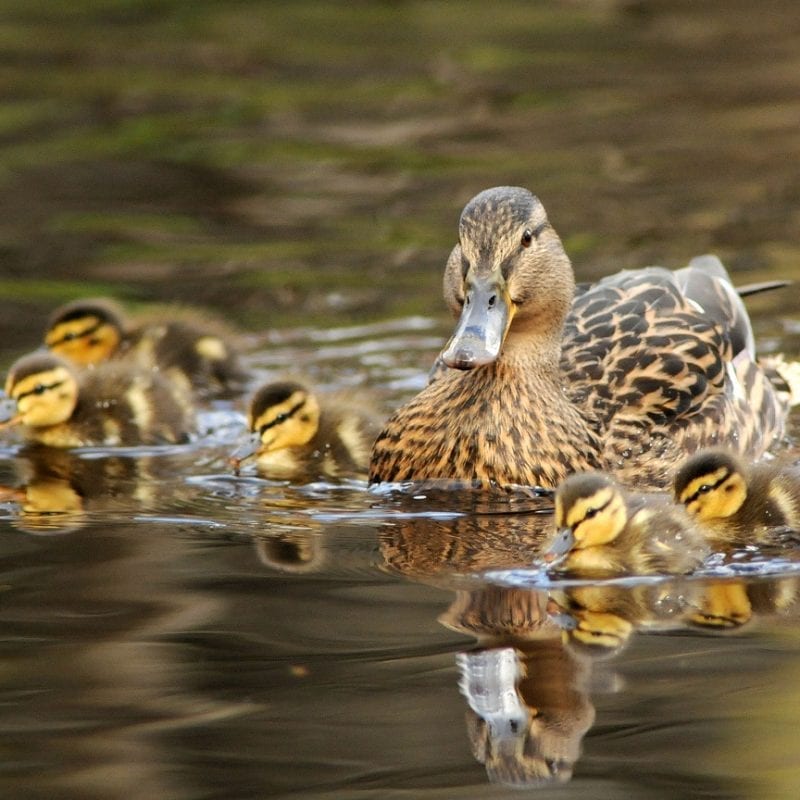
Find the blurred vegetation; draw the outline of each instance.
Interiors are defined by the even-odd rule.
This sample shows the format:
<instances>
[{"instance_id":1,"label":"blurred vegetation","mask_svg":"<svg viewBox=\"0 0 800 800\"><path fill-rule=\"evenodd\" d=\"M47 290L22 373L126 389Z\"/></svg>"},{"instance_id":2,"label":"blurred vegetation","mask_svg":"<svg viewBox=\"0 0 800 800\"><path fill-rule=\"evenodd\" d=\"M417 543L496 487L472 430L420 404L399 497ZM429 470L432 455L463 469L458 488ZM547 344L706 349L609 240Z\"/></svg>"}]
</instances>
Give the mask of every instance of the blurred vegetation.
<instances>
[{"instance_id":1,"label":"blurred vegetation","mask_svg":"<svg viewBox=\"0 0 800 800\"><path fill-rule=\"evenodd\" d=\"M784 168L797 151L800 51L787 24L793 5L777 2L756 18L746 3L531 2L450 2L187 2L183 0L80 0L72 3L8 0L0 3L0 255L0 276L8 298L41 315L54 300L107 291L132 301L174 300L212 306L250 328L304 324L330 325L411 313L444 314L438 295L441 265L454 241L457 216L464 201L485 186L509 182L528 185L541 195L583 278L656 260L673 265L710 248L756 276L798 269L800 177ZM5 341L14 340L21 319L9 311L3 321Z\"/></svg>"}]
</instances>

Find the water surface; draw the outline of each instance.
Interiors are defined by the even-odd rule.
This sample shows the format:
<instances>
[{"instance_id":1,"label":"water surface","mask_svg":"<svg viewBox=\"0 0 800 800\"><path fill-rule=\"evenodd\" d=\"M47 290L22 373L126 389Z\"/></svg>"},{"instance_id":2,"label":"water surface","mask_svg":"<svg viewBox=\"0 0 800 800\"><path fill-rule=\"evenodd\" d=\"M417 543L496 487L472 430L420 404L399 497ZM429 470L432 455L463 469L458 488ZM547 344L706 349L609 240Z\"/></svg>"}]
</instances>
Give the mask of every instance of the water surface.
<instances>
[{"instance_id":1,"label":"water surface","mask_svg":"<svg viewBox=\"0 0 800 800\"><path fill-rule=\"evenodd\" d=\"M582 280L651 262L678 267L700 252L718 252L739 282L800 275L800 177L800 29L794 3L703 3L493 3L329 4L82 2L6 2L1 10L0 325L3 367L37 344L49 310L76 295L112 293L136 309L172 302L196 305L240 328L252 382L300 370L321 388L363 391L386 413L419 389L450 324L440 298L441 273L463 204L480 189L503 183L524 184L541 196ZM487 513L464 498L419 498L370 492L362 482L292 486L231 474L225 459L242 434L243 402L221 401L203 410L203 436L187 447L41 456L5 443L0 451L0 687L3 796L55 798L518 797L514 784L539 797L795 798L800 791L796 729L800 667L797 554L792 543L776 552L745 551L717 561L693 579L588 586L556 584L530 569L548 515ZM796 287L748 300L761 350L800 356L800 304ZM42 514L42 499L56 496L62 511Z\"/></svg>"}]
</instances>

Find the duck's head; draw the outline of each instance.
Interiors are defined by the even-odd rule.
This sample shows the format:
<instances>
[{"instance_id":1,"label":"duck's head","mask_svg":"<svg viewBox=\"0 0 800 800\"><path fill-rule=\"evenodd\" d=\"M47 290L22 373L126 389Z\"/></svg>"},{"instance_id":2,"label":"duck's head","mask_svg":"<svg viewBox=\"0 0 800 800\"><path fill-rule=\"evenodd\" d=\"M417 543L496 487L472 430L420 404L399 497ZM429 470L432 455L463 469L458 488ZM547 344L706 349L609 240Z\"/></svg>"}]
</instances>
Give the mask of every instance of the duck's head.
<instances>
[{"instance_id":1,"label":"duck's head","mask_svg":"<svg viewBox=\"0 0 800 800\"><path fill-rule=\"evenodd\" d=\"M624 528L628 519L628 511L625 497L620 487L604 474L591 472L571 476L560 484L556 493L554 521L557 533L545 553L545 560L551 561L571 551L609 544L617 538Z\"/></svg>"},{"instance_id":2,"label":"duck's head","mask_svg":"<svg viewBox=\"0 0 800 800\"><path fill-rule=\"evenodd\" d=\"M61 358L48 353L37 352L21 358L13 364L8 374L5 386L6 400L14 405L10 418L2 424L7 425L21 424L33 427L46 427L63 423L71 417L77 403L79 390L76 376L69 364Z\"/></svg>"},{"instance_id":3,"label":"duck's head","mask_svg":"<svg viewBox=\"0 0 800 800\"><path fill-rule=\"evenodd\" d=\"M698 452L685 461L676 474L673 485L674 498L677 502L684 505L689 513L699 521L707 523L724 519L733 515L741 508L747 496L747 481L743 465L730 451L711 449Z\"/></svg>"},{"instance_id":4,"label":"duck's head","mask_svg":"<svg viewBox=\"0 0 800 800\"><path fill-rule=\"evenodd\" d=\"M562 326L574 295L574 279L570 262L556 233L549 222L544 208L538 199L526 189L517 187L496 187L480 193L467 204L462 213L459 225L459 242L450 254L444 275L444 293L446 301L459 320L456 330L441 357L447 366L467 370L495 362L511 335L537 333L558 345Z\"/></svg>"},{"instance_id":5,"label":"duck's head","mask_svg":"<svg viewBox=\"0 0 800 800\"><path fill-rule=\"evenodd\" d=\"M124 331L123 315L113 302L105 299L89 299L76 301L62 306L51 315L45 336L45 345L51 351L81 366L93 365L108 359L120 345Z\"/></svg>"},{"instance_id":6,"label":"duck's head","mask_svg":"<svg viewBox=\"0 0 800 800\"><path fill-rule=\"evenodd\" d=\"M320 408L315 396L301 384L293 382L278 382L263 386L256 392L251 401L248 413L248 425L254 435L253 442L239 449L232 455L231 460L235 466L256 454L263 454L307 444L317 432L319 426Z\"/></svg>"}]
</instances>

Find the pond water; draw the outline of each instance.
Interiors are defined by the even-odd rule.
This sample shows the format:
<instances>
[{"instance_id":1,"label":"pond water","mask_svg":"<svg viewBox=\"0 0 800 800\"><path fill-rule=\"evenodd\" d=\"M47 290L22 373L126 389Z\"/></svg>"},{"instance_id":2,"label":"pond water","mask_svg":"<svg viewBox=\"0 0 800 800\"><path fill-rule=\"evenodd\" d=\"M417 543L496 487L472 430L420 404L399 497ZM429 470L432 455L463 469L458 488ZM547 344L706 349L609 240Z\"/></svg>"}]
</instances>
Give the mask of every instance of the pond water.
<instances>
[{"instance_id":1,"label":"pond water","mask_svg":"<svg viewBox=\"0 0 800 800\"><path fill-rule=\"evenodd\" d=\"M240 330L252 383L299 370L322 389L349 389L388 412L420 389L451 324L440 297L441 274L462 205L483 187L524 184L541 196L582 280L653 262L676 268L703 251L719 253L739 283L800 274L800 20L793 2L657 2L419 3L369 4L80 0L69 5L10 0L0 10L0 138L0 363L36 347L50 310L74 296L113 294L135 310L173 301L219 315ZM490 798L514 795L609 798L795 798L800 796L800 600L799 549L747 550L720 558L692 579L557 584L529 570L548 515L476 507L468 497L398 495L369 491L361 481L294 486L231 473L226 458L242 437L244 402L221 400L202 409L200 438L186 446L41 455L0 446L0 794L10 798ZM800 358L800 297L796 286L748 300L760 349ZM62 513L37 514L36 499L57 497ZM800 441L797 412L789 423L790 442Z\"/></svg>"}]
</instances>

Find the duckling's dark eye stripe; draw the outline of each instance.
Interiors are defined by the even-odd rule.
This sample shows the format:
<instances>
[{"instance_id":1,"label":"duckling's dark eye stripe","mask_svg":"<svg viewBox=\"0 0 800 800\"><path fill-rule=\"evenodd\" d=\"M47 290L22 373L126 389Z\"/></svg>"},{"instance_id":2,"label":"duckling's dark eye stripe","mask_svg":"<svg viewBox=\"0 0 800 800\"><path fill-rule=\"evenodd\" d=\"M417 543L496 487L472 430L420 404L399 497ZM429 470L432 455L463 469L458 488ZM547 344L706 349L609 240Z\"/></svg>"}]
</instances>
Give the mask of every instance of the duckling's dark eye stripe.
<instances>
[{"instance_id":1,"label":"duckling's dark eye stripe","mask_svg":"<svg viewBox=\"0 0 800 800\"><path fill-rule=\"evenodd\" d=\"M305 398L289 409L289 410L278 415L271 421L261 426L259 430L261 434L276 425L281 424L296 414L306 403Z\"/></svg>"},{"instance_id":2,"label":"duckling's dark eye stripe","mask_svg":"<svg viewBox=\"0 0 800 800\"><path fill-rule=\"evenodd\" d=\"M61 380L48 385L42 384L38 384L32 389L26 392L19 394L16 398L17 402L30 395L40 395L46 392L59 387L65 382Z\"/></svg>"},{"instance_id":3,"label":"duckling's dark eye stripe","mask_svg":"<svg viewBox=\"0 0 800 800\"><path fill-rule=\"evenodd\" d=\"M714 483L702 483L693 494L684 500L684 505L693 502L699 498L701 494L704 494L719 487L730 478L731 474L730 472L726 472Z\"/></svg>"},{"instance_id":4,"label":"duckling's dark eye stripe","mask_svg":"<svg viewBox=\"0 0 800 800\"><path fill-rule=\"evenodd\" d=\"M606 509L612 501L613 497L612 495L606 502L599 506L593 507L588 510L587 511L582 520L578 521L578 526L584 521L592 518L602 511Z\"/></svg>"},{"instance_id":5,"label":"duckling's dark eye stripe","mask_svg":"<svg viewBox=\"0 0 800 800\"><path fill-rule=\"evenodd\" d=\"M87 337L96 332L102 325L102 321L99 321L90 327L82 331L78 332L72 331L65 334L60 338L54 342L53 342L51 346L59 345L65 342L74 340L74 339Z\"/></svg>"}]
</instances>

